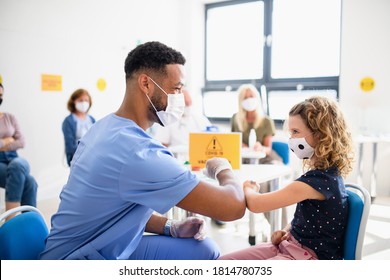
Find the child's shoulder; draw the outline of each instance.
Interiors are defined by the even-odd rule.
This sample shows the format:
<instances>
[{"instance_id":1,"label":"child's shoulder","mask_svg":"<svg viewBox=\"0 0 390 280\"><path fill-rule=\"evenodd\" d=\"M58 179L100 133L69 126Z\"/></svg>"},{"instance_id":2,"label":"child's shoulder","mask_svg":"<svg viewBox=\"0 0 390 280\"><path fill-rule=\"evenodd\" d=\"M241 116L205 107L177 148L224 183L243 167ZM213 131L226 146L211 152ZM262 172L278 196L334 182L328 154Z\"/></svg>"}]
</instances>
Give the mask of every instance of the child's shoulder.
<instances>
[{"instance_id":1,"label":"child's shoulder","mask_svg":"<svg viewBox=\"0 0 390 280\"><path fill-rule=\"evenodd\" d=\"M337 177L339 173L337 168L335 167L333 167L325 170L321 169L317 169L309 170L300 177L301 178L315 178L319 179L322 178Z\"/></svg>"}]
</instances>

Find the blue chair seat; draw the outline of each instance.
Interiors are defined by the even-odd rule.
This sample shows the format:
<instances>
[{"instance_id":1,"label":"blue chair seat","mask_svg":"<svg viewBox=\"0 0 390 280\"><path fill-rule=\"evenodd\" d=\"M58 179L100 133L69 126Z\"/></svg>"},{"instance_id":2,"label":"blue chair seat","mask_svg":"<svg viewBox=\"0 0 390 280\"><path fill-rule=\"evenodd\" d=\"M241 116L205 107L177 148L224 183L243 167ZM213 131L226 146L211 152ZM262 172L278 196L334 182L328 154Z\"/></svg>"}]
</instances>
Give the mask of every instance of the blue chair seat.
<instances>
[{"instance_id":1,"label":"blue chair seat","mask_svg":"<svg viewBox=\"0 0 390 280\"><path fill-rule=\"evenodd\" d=\"M283 162L283 164L288 165L289 163L289 154L290 150L288 146L288 143L280 141L273 141L272 144L272 149L282 158Z\"/></svg>"},{"instance_id":2,"label":"blue chair seat","mask_svg":"<svg viewBox=\"0 0 390 280\"><path fill-rule=\"evenodd\" d=\"M45 240L48 235L48 229L42 214L35 207L29 206L20 206L6 212L0 216L0 222L10 215L19 212L23 212L20 214L15 216L4 223L0 228L0 260L38 260L40 253L44 250L45 244Z\"/></svg>"}]
</instances>

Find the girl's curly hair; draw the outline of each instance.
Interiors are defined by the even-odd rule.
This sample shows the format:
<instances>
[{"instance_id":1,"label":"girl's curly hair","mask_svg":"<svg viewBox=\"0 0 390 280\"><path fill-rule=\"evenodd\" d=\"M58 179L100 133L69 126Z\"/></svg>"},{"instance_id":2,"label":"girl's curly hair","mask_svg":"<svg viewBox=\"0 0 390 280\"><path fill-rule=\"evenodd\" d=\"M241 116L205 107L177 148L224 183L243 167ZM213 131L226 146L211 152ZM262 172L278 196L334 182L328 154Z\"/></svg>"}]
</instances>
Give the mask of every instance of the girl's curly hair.
<instances>
[{"instance_id":1,"label":"girl's curly hair","mask_svg":"<svg viewBox=\"0 0 390 280\"><path fill-rule=\"evenodd\" d=\"M315 96L295 105L289 112L289 116L294 116L299 115L307 126L313 133L314 138L317 139L318 143L315 148L316 161L312 166L309 160L304 160L304 167L315 169L327 169L331 167L337 167L341 176L345 177L351 172L354 157L354 153L352 137L343 115L336 102L324 97Z\"/></svg>"}]
</instances>

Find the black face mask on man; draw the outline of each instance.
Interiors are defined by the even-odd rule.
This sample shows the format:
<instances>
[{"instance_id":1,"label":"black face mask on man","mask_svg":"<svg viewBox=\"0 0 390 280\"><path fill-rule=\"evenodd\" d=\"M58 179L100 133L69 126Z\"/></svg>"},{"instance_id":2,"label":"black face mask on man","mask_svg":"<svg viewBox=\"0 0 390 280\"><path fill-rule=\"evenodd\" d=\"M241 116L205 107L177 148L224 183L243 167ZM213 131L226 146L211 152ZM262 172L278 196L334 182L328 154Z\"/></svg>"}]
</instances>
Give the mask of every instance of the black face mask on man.
<instances>
[{"instance_id":1,"label":"black face mask on man","mask_svg":"<svg viewBox=\"0 0 390 280\"><path fill-rule=\"evenodd\" d=\"M0 98L0 106L2 104L3 100L3 98Z\"/></svg>"}]
</instances>

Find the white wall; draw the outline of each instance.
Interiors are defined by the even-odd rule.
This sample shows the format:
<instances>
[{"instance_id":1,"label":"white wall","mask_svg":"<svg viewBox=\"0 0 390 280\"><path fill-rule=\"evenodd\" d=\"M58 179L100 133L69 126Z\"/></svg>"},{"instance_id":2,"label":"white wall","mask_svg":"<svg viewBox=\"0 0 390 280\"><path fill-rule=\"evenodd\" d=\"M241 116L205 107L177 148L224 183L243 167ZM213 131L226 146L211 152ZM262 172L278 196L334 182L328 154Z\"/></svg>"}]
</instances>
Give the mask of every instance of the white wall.
<instances>
[{"instance_id":1,"label":"white wall","mask_svg":"<svg viewBox=\"0 0 390 280\"><path fill-rule=\"evenodd\" d=\"M390 69L390 19L389 15L390 9L390 1L384 0L343 0L342 23L340 91L341 104L354 135L363 134L390 135L390 85L389 81ZM378 148L378 195L390 196L390 173L386 170L390 163L390 143L379 143ZM364 172L363 184L368 187L370 183L372 150L370 145L365 145ZM360 89L360 80L368 75L375 80L376 84L372 92L366 93ZM351 180L356 180L356 169L350 177Z\"/></svg>"},{"instance_id":2,"label":"white wall","mask_svg":"<svg viewBox=\"0 0 390 280\"><path fill-rule=\"evenodd\" d=\"M38 179L41 194L47 194L49 189L65 182L68 171L64 159L64 143L61 127L62 121L68 113L66 104L71 92L80 87L84 87L92 94L93 103L90 113L98 119L116 110L121 103L125 88L124 61L128 52L140 42L158 40L185 52L189 44L183 35L182 24L185 20L181 0L149 0L137 1L117 0L113 1L95 0L15 0L0 0L0 71L5 89L4 102L0 110L11 112L16 115L26 138L27 146L19 153L30 161L33 175ZM60 92L41 92L40 75L44 73L62 75L64 89ZM104 78L107 82L107 89L101 93L97 88L96 83L99 78Z\"/></svg>"},{"instance_id":3,"label":"white wall","mask_svg":"<svg viewBox=\"0 0 390 280\"><path fill-rule=\"evenodd\" d=\"M66 103L69 96L76 88L83 87L91 92L94 104L90 112L98 119L116 110L122 99L125 87L123 66L126 55L139 42L159 40L183 52L187 59L187 84L191 91L197 94L195 105L200 106L200 90L203 85L204 69L204 20L203 1L193 0L144 0L140 1L118 0L111 1L103 0L0 0L0 72L5 88L5 99L0 109L16 114L26 138L27 146L19 153L28 159L40 186L40 198L51 195L50 190L57 194L58 186L64 184L68 173L63 154L64 148L61 124L67 114ZM390 9L390 0L343 0L341 69L340 88L341 103L356 135L360 131L363 114L371 132L390 132L389 114L390 86L386 79L390 69L390 34L388 30L390 19L386 14ZM381 143L378 175L379 193L389 195L390 174L384 169L390 160L390 145ZM40 86L40 74L62 74L64 89L60 92L42 92ZM372 93L364 95L359 88L360 78L371 75L376 81L376 87ZM100 93L95 84L100 77L107 81L107 89ZM356 176L352 174L350 178L354 181ZM368 176L364 179L368 185Z\"/></svg>"}]
</instances>

